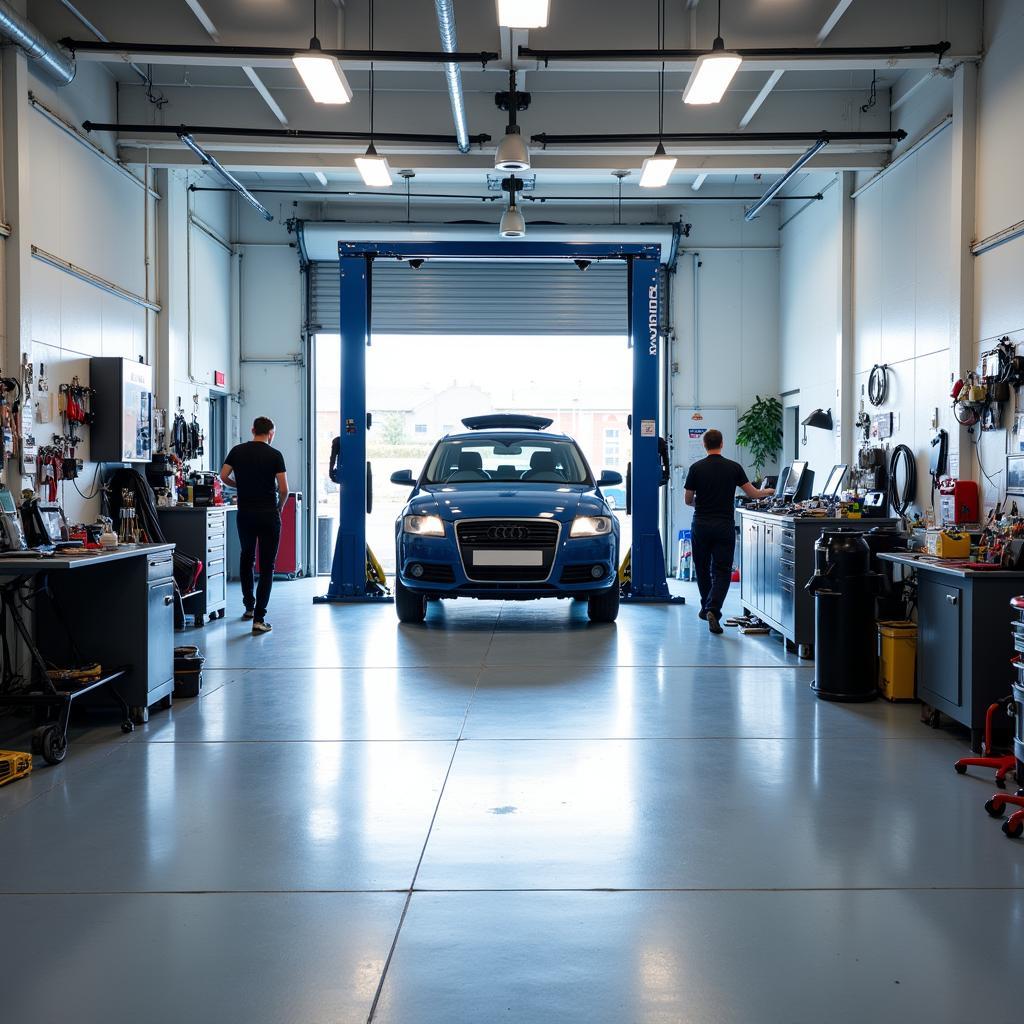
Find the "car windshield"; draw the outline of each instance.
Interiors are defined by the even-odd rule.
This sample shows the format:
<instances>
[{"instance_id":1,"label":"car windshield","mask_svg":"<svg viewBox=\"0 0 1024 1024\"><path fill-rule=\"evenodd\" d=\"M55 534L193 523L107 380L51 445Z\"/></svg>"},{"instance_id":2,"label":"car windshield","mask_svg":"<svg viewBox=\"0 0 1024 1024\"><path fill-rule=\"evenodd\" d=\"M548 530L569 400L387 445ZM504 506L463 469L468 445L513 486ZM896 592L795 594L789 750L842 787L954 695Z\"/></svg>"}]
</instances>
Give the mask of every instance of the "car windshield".
<instances>
[{"instance_id":1,"label":"car windshield","mask_svg":"<svg viewBox=\"0 0 1024 1024\"><path fill-rule=\"evenodd\" d=\"M494 482L499 483L528 483L589 484L589 474L585 463L575 443L536 435L521 436L487 436L441 441L435 449L427 467L425 482L435 484Z\"/></svg>"}]
</instances>

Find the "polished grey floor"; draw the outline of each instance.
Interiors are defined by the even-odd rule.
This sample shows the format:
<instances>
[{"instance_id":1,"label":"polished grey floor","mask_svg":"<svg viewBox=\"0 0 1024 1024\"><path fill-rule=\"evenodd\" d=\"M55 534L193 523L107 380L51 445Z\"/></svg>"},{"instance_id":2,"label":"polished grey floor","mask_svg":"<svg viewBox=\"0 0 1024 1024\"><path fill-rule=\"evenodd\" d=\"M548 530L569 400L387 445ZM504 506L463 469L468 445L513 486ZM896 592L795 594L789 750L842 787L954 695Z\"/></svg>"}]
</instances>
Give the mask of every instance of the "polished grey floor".
<instances>
[{"instance_id":1,"label":"polished grey floor","mask_svg":"<svg viewBox=\"0 0 1024 1024\"><path fill-rule=\"evenodd\" d=\"M726 1024L1017 1021L1021 1006L1008 979L1019 975L1024 928L1024 843L1009 842L980 806L993 789L986 776L957 777L950 764L966 750L962 734L923 728L915 706L822 704L808 688L813 672L772 637L710 636L690 605L625 607L616 626L591 626L582 608L559 602L433 605L425 627L398 626L390 607L311 605L322 583L301 580L274 587L272 634L254 639L236 618L190 633L208 655L205 691L122 738L115 717L96 713L79 721L67 762L0 790L0 917L10 938L0 959L0 1020L137 1022L238 1021L247 1024L563 1022L586 1024Z\"/></svg>"}]
</instances>

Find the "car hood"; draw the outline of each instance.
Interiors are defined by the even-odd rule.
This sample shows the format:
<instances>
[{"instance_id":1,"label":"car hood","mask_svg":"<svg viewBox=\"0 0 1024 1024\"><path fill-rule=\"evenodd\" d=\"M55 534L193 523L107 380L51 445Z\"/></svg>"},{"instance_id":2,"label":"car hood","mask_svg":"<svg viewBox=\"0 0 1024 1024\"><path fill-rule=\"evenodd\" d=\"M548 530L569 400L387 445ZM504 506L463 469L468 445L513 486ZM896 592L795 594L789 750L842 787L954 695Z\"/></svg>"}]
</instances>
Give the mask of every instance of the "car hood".
<instances>
[{"instance_id":1,"label":"car hood","mask_svg":"<svg viewBox=\"0 0 1024 1024\"><path fill-rule=\"evenodd\" d=\"M479 486L457 485L424 487L410 501L409 512L416 514L436 514L448 521L479 518L552 518L568 523L577 515L608 514L607 506L596 490L584 485L564 485L560 488L531 485L522 486L498 484Z\"/></svg>"}]
</instances>

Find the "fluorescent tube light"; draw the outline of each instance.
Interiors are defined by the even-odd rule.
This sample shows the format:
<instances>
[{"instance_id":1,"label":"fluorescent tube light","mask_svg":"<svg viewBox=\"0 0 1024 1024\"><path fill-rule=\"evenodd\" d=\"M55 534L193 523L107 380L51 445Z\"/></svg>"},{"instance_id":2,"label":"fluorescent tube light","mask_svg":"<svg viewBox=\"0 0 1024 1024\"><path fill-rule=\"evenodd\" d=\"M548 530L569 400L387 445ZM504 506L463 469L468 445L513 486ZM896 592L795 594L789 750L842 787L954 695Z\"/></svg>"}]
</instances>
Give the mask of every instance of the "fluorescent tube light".
<instances>
[{"instance_id":1,"label":"fluorescent tube light","mask_svg":"<svg viewBox=\"0 0 1024 1024\"><path fill-rule=\"evenodd\" d=\"M742 62L742 58L737 54L725 50L722 38L718 37L714 40L712 52L699 57L685 87L682 98L686 104L712 104L720 102L725 92Z\"/></svg>"},{"instance_id":2,"label":"fluorescent tube light","mask_svg":"<svg viewBox=\"0 0 1024 1024\"><path fill-rule=\"evenodd\" d=\"M348 104L352 99L353 93L339 61L334 57L324 53L317 48L295 54L292 58L292 62L314 101L323 104Z\"/></svg>"},{"instance_id":3,"label":"fluorescent tube light","mask_svg":"<svg viewBox=\"0 0 1024 1024\"><path fill-rule=\"evenodd\" d=\"M659 142L658 146L653 156L646 159L643 163L639 187L644 188L657 188L664 187L668 182L677 164L677 158L668 156L662 143Z\"/></svg>"},{"instance_id":4,"label":"fluorescent tube light","mask_svg":"<svg viewBox=\"0 0 1024 1024\"><path fill-rule=\"evenodd\" d=\"M371 142L365 155L355 159L355 163L365 185L369 187L377 187L382 188L391 186L393 181L390 169L386 159L378 154Z\"/></svg>"},{"instance_id":5,"label":"fluorescent tube light","mask_svg":"<svg viewBox=\"0 0 1024 1024\"><path fill-rule=\"evenodd\" d=\"M327 177L322 171L317 170L313 172L316 179L320 185L326 187L328 183Z\"/></svg>"},{"instance_id":6,"label":"fluorescent tube light","mask_svg":"<svg viewBox=\"0 0 1024 1024\"><path fill-rule=\"evenodd\" d=\"M548 26L550 0L497 0L498 8L498 21L500 27L516 29L524 29L543 28Z\"/></svg>"}]
</instances>

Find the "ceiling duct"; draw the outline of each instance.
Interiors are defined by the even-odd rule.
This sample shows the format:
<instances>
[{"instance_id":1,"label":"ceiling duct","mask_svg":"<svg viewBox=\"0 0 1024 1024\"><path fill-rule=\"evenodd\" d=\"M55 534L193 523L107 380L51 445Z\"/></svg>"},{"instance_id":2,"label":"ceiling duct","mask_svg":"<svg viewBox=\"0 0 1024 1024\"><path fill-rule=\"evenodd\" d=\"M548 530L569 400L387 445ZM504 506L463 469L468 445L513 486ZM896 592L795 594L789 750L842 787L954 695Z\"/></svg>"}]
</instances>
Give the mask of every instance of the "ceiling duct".
<instances>
[{"instance_id":1,"label":"ceiling duct","mask_svg":"<svg viewBox=\"0 0 1024 1024\"><path fill-rule=\"evenodd\" d=\"M69 86L75 77L76 71L75 62L43 36L30 22L21 15L5 0L0 0L0 35L5 36L26 53L29 58L34 61L60 86Z\"/></svg>"},{"instance_id":2,"label":"ceiling duct","mask_svg":"<svg viewBox=\"0 0 1024 1024\"><path fill-rule=\"evenodd\" d=\"M444 71L447 83L459 151L463 153L469 152L470 148L460 65L454 62L444 63ZM447 52L453 53L458 51L455 17L452 0L435 0L435 5L442 48Z\"/></svg>"}]
</instances>

